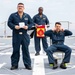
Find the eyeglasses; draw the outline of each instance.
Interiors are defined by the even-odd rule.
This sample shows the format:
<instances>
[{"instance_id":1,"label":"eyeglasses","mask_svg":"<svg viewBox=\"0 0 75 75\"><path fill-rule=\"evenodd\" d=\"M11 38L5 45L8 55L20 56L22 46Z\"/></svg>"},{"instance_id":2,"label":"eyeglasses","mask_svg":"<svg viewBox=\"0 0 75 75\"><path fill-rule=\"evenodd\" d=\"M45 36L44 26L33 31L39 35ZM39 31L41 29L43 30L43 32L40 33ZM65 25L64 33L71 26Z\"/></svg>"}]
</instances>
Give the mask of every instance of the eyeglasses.
<instances>
[{"instance_id":1,"label":"eyeglasses","mask_svg":"<svg viewBox=\"0 0 75 75\"><path fill-rule=\"evenodd\" d=\"M17 6L20 7L25 7L23 6Z\"/></svg>"}]
</instances>

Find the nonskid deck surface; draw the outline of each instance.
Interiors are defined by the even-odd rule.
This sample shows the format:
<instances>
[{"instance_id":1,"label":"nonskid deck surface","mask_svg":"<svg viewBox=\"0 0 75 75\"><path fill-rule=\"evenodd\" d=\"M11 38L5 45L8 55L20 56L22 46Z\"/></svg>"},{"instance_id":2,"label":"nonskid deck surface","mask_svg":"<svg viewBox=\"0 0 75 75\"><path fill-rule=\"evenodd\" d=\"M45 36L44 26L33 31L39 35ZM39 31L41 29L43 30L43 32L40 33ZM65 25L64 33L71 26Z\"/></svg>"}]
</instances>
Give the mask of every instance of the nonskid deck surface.
<instances>
[{"instance_id":1,"label":"nonskid deck surface","mask_svg":"<svg viewBox=\"0 0 75 75\"><path fill-rule=\"evenodd\" d=\"M29 48L30 53L32 62L32 70L29 70L25 69L24 65L23 64L22 57L22 53L20 53L21 57L20 55L19 68L16 70L12 70L14 71L10 70L11 64L11 59L10 59L12 52L11 39L0 39L1 43L0 44L0 75L42 75L40 74L45 75L56 75L54 74L58 75L62 74L60 75L75 75L75 49L74 51L75 47L73 45L69 46L72 47L73 51L72 50L71 62L67 65L68 67L66 70L60 69L60 67L59 68L55 70L54 70L49 66L47 56L45 52L44 53L42 48L41 50L41 54L39 56L35 56L34 42L32 38ZM62 57L61 53L56 54L57 56L58 57L62 58L60 57ZM60 65L61 61L62 60L57 60L59 61L58 65L60 66Z\"/></svg>"}]
</instances>

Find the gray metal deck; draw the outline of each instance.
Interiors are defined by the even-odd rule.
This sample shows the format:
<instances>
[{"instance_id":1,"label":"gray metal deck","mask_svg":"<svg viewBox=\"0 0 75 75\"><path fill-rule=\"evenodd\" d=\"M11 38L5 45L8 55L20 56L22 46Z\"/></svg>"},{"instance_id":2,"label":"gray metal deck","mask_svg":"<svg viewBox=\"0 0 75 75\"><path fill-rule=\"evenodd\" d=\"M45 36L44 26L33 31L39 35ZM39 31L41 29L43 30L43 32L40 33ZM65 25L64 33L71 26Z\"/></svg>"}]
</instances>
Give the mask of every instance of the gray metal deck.
<instances>
[{"instance_id":1,"label":"gray metal deck","mask_svg":"<svg viewBox=\"0 0 75 75\"><path fill-rule=\"evenodd\" d=\"M12 52L11 43L11 39L5 39L1 38L3 39L0 38L0 44L1 42L0 47L0 75L75 75L75 50L72 51L72 53L71 62L67 65L68 67L66 70L60 69L60 66L58 69L54 70L49 66L46 54L44 52L40 54L42 55L35 57L34 53L35 55L34 42L32 38L31 41L29 49L31 55L32 63L32 68L34 68L30 71L25 69L25 68L23 64L22 57L22 53L21 55L19 64L19 68L16 70L12 70L14 71L10 70L11 64L10 55L11 57ZM75 47L73 45L70 47L73 47L74 50ZM60 65L61 61L61 60L58 60ZM58 54L59 57L61 57L61 54Z\"/></svg>"}]
</instances>

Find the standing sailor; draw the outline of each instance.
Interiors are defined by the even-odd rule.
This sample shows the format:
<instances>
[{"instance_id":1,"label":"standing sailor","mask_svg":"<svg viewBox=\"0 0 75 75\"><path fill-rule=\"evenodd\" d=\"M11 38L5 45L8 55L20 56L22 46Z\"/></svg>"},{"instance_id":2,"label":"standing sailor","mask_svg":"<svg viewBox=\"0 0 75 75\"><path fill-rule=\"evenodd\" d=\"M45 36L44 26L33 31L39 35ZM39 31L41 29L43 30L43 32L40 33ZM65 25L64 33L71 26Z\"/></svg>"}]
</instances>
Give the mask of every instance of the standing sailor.
<instances>
[{"instance_id":1,"label":"standing sailor","mask_svg":"<svg viewBox=\"0 0 75 75\"><path fill-rule=\"evenodd\" d=\"M43 47L44 51L46 50L48 46L47 42L46 37L40 38L35 35L37 35L36 32L37 27L41 25L48 25L49 23L49 21L47 17L45 17L47 16L43 14L43 8L41 7L40 6L38 10L39 12L39 13L33 17L33 21L36 27L36 28L34 32L34 37L35 45L36 55L35 53L36 56L40 54L41 47L40 46L40 40L42 40Z\"/></svg>"},{"instance_id":2,"label":"standing sailor","mask_svg":"<svg viewBox=\"0 0 75 75\"><path fill-rule=\"evenodd\" d=\"M28 33L27 35L27 30L30 29L31 29L31 28L33 24L33 23L30 16L28 14L24 13L24 4L23 3L19 3L17 7L17 10L19 10L15 13L11 14L8 20L8 25L13 31L12 44L13 48L13 52L11 58L11 63L12 67L11 65L11 70L17 69L18 68L18 64L20 56L20 45L22 45L22 52L23 56L22 54L24 65L26 68L26 69L31 70L32 69L31 66L31 60L29 52L29 48L27 47L29 47L30 39Z\"/></svg>"}]
</instances>

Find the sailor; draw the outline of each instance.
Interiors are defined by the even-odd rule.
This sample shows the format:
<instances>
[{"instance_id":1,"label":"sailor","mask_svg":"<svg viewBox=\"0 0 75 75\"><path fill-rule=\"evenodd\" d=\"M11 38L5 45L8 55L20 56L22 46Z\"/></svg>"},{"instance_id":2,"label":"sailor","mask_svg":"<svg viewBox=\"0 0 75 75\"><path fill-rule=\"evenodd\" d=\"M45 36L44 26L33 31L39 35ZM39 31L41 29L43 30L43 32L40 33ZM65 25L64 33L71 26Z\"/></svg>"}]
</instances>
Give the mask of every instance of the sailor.
<instances>
[{"instance_id":1,"label":"sailor","mask_svg":"<svg viewBox=\"0 0 75 75\"><path fill-rule=\"evenodd\" d=\"M40 45L40 40L42 40L42 43L44 51L46 50L48 46L47 42L46 37L41 38L36 36L36 30L39 25L49 25L49 21L46 15L43 14L43 7L39 7L38 12L40 12L33 17L33 21L35 25L36 28L34 32L34 36L35 48L36 52L35 56L39 55L40 53L41 48Z\"/></svg>"},{"instance_id":2,"label":"sailor","mask_svg":"<svg viewBox=\"0 0 75 75\"><path fill-rule=\"evenodd\" d=\"M31 70L32 69L31 66L31 60L29 52L29 47L30 39L28 33L27 35L27 31L29 28L30 30L33 24L31 17L26 13L24 13L24 4L22 3L18 3L17 8L18 11L14 13L11 14L8 20L8 24L9 28L11 28L13 32L12 38L12 42L13 52L11 58L11 70L17 69L18 68L18 64L20 56L20 45L22 45L22 54L24 66L27 68L25 69Z\"/></svg>"},{"instance_id":3,"label":"sailor","mask_svg":"<svg viewBox=\"0 0 75 75\"><path fill-rule=\"evenodd\" d=\"M55 61L54 56L53 58L53 53L59 51L57 50L64 52L65 54L64 58L60 66L60 68L64 69L68 68L65 66L67 65L65 64L70 62L71 52L72 51L71 48L64 44L65 38L65 36L69 36L72 35L72 32L68 30L64 30L61 26L61 23L60 22L56 22L55 24L55 28L51 30L49 30L45 32L45 36L47 36L51 38L52 40L52 45L49 47L48 47L46 51L48 56L49 64L52 64L53 65L53 69L56 69L58 66L56 62Z\"/></svg>"}]
</instances>

